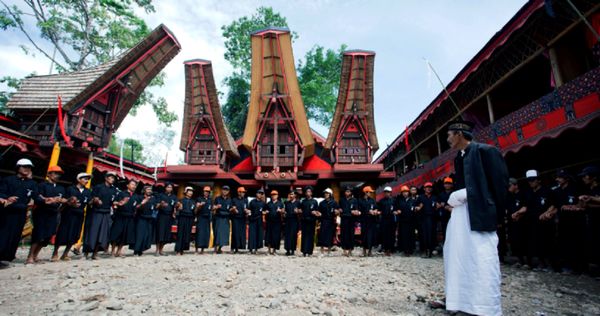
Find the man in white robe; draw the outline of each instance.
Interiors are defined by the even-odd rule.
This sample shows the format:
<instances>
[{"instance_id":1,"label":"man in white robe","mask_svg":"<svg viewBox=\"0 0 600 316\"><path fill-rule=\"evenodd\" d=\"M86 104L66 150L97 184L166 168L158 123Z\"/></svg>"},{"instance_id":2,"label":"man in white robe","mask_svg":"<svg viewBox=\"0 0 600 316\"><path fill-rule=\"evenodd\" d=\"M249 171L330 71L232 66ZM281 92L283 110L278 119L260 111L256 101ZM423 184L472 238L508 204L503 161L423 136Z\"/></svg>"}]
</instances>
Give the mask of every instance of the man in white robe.
<instances>
[{"instance_id":1,"label":"man in white robe","mask_svg":"<svg viewBox=\"0 0 600 316\"><path fill-rule=\"evenodd\" d=\"M444 245L445 287L446 298L445 305L440 302L432 302L431 307L444 307L450 311L459 311L476 315L502 315L500 290L501 276L497 250L498 238L496 231L498 221L505 206L508 183L508 172L501 154L495 147L474 142L472 134L473 123L460 120L450 124L448 131L448 141L452 148L459 151L455 161L455 183L456 191L451 194L448 203L452 208L451 215L446 234L446 241Z\"/></svg>"}]
</instances>

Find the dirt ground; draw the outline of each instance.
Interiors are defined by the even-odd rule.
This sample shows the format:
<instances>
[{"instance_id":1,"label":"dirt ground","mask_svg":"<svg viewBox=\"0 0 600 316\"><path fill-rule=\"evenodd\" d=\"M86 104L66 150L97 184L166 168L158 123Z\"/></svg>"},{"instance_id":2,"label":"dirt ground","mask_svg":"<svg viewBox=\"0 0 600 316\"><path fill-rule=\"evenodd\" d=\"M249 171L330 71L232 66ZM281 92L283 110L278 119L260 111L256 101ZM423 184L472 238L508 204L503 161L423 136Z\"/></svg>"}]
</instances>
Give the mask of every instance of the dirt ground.
<instances>
[{"instance_id":1,"label":"dirt ground","mask_svg":"<svg viewBox=\"0 0 600 316\"><path fill-rule=\"evenodd\" d=\"M0 314L30 315L119 314L273 315L447 315L445 311L431 310L426 302L443 296L443 261L440 257L429 259L402 256L342 257L340 251L333 252L331 256L287 257L282 254L270 256L263 251L256 255L228 253L155 257L152 250L141 257L134 257L129 251L126 258L110 258L104 255L98 260L86 260L79 256L68 262L48 262L25 266L26 249L20 249L17 257L10 268L0 270ZM579 276L521 270L508 266L502 266L502 302L504 315L600 315L600 281L589 276ZM46 248L40 256L44 259L50 258L50 248Z\"/></svg>"}]
</instances>

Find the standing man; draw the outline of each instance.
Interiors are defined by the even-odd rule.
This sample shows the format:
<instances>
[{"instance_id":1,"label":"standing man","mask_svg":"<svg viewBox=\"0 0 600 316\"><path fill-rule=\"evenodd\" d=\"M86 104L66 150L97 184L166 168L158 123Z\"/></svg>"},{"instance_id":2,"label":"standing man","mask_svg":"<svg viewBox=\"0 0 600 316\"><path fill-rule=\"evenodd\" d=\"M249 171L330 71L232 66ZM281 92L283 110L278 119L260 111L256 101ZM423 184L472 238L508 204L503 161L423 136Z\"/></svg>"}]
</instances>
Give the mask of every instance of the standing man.
<instances>
[{"instance_id":1,"label":"standing man","mask_svg":"<svg viewBox=\"0 0 600 316\"><path fill-rule=\"evenodd\" d=\"M380 213L377 209L375 200L371 197L374 191L370 186L365 186L363 189L363 197L359 201L359 210L362 216L361 232L363 252L363 256L372 256L372 248L374 245L377 234L377 227Z\"/></svg>"},{"instance_id":2,"label":"standing man","mask_svg":"<svg viewBox=\"0 0 600 316\"><path fill-rule=\"evenodd\" d=\"M33 163L28 159L19 159L16 164L16 175L6 177L0 182L0 269L9 266L1 261L10 261L14 260L26 220L27 214L27 210L33 206L33 198L38 197L37 185L32 178L32 173Z\"/></svg>"},{"instance_id":3,"label":"standing man","mask_svg":"<svg viewBox=\"0 0 600 316\"><path fill-rule=\"evenodd\" d=\"M77 176L77 184L67 188L66 192L67 204L68 207L62 212L59 227L57 232L52 260L54 261L58 260L58 253L60 246L67 246L59 260L67 261L71 259L68 256L71 246L77 243L80 237L84 216L84 209L91 199L91 191L85 187L92 177L87 173L79 173Z\"/></svg>"},{"instance_id":4,"label":"standing man","mask_svg":"<svg viewBox=\"0 0 600 316\"><path fill-rule=\"evenodd\" d=\"M452 215L448 225L446 242L444 246L444 255L446 303L447 310L479 315L502 315L500 290L501 276L497 250L498 238L496 231L498 220L498 213L504 210L508 184L508 172L501 153L495 147L474 142L472 132L474 124L460 120L451 123L448 129L448 141L452 149L459 150L454 162L455 170L455 183L457 191L451 194L448 203L452 208Z\"/></svg>"},{"instance_id":5,"label":"standing man","mask_svg":"<svg viewBox=\"0 0 600 316\"><path fill-rule=\"evenodd\" d=\"M251 254L256 254L258 249L263 248L263 217L266 213L266 207L264 189L259 189L256 194L256 198L249 203L249 208L245 211L249 219L249 233L248 248Z\"/></svg>"},{"instance_id":6,"label":"standing man","mask_svg":"<svg viewBox=\"0 0 600 316\"><path fill-rule=\"evenodd\" d=\"M154 222L157 214L156 214L159 201L153 194L152 187L153 186L147 185L143 187L143 196L136 206L137 210L136 229L135 228L136 235L135 242L133 245L134 255L141 256L145 250L150 249L154 238Z\"/></svg>"},{"instance_id":7,"label":"standing man","mask_svg":"<svg viewBox=\"0 0 600 316\"><path fill-rule=\"evenodd\" d=\"M38 185L38 194L35 198L37 206L32 213L33 230L31 238L32 242L26 264L31 264L39 261L38 257L40 250L48 245L52 236L56 234L58 222L58 213L62 210L63 204L67 202L65 195L65 188L57 183L64 171L58 166L49 167L46 181Z\"/></svg>"},{"instance_id":8,"label":"standing man","mask_svg":"<svg viewBox=\"0 0 600 316\"><path fill-rule=\"evenodd\" d=\"M105 178L105 182L97 185L92 190L92 207L88 215L89 217L85 224L84 233L84 251L86 258L92 251L92 260L97 259L97 254L99 250L108 250L111 211L117 194L117 190L113 185L116 179L116 173L111 171L106 173Z\"/></svg>"},{"instance_id":9,"label":"standing man","mask_svg":"<svg viewBox=\"0 0 600 316\"><path fill-rule=\"evenodd\" d=\"M164 193L158 194L159 204L159 210L157 218L156 233L156 255L164 255L163 249L166 244L173 241L171 230L175 216L175 206L177 203L177 197L174 193L174 183L166 182L164 189Z\"/></svg>"},{"instance_id":10,"label":"standing man","mask_svg":"<svg viewBox=\"0 0 600 316\"><path fill-rule=\"evenodd\" d=\"M216 198L213 206L215 214L213 230L214 228L214 246L216 254L222 254L222 247L229 245L230 225L229 220L230 216L235 209L232 211L233 202L229 195L230 191L230 187L226 185L222 187L222 195Z\"/></svg>"},{"instance_id":11,"label":"standing man","mask_svg":"<svg viewBox=\"0 0 600 316\"><path fill-rule=\"evenodd\" d=\"M397 199L397 208L400 213L398 217L399 221L399 247L406 257L410 256L413 254L415 247L415 226L416 228L415 210L416 198L412 197L408 186L404 185L401 188L401 195Z\"/></svg>"},{"instance_id":12,"label":"standing man","mask_svg":"<svg viewBox=\"0 0 600 316\"><path fill-rule=\"evenodd\" d=\"M600 168L593 166L586 166L578 176L581 177L586 188L585 194L579 197L580 206L584 208L587 213L589 222L588 227L588 232L589 240L586 245L587 251L586 251L589 262L600 264L600 186L598 180L600 176Z\"/></svg>"},{"instance_id":13,"label":"standing man","mask_svg":"<svg viewBox=\"0 0 600 316\"><path fill-rule=\"evenodd\" d=\"M341 217L340 230L341 247L342 247L344 256L351 256L354 248L354 239L355 221L360 215L360 211L358 211L358 200L352 196L352 187L347 186L344 191L344 196L340 200Z\"/></svg>"},{"instance_id":14,"label":"standing man","mask_svg":"<svg viewBox=\"0 0 600 316\"><path fill-rule=\"evenodd\" d=\"M302 233L301 242L301 251L304 257L313 255L314 245L314 241L316 221L318 212L318 204L317 200L312 197L313 191L312 187L309 186L304 189L305 193L305 199L301 202L302 214L302 225L301 229Z\"/></svg>"},{"instance_id":15,"label":"standing man","mask_svg":"<svg viewBox=\"0 0 600 316\"><path fill-rule=\"evenodd\" d=\"M417 212L419 220L420 244L420 248L423 258L431 258L433 250L435 246L435 237L436 235L434 227L434 219L436 211L437 198L433 194L432 182L427 182L424 186L425 193L418 198L417 205L415 209Z\"/></svg>"},{"instance_id":16,"label":"standing man","mask_svg":"<svg viewBox=\"0 0 600 316\"><path fill-rule=\"evenodd\" d=\"M454 190L454 186L453 179L449 177L445 177L443 182L444 190L438 194L437 211L437 215L441 227L440 228L442 233L442 237L445 238L447 225L450 218L450 211L451 207L447 203L450 195Z\"/></svg>"},{"instance_id":17,"label":"standing man","mask_svg":"<svg viewBox=\"0 0 600 316\"><path fill-rule=\"evenodd\" d=\"M177 205L177 235L175 247L176 255L183 255L184 251L188 251L191 239L192 228L194 221L196 210L196 202L192 199L194 192L194 188L190 186L185 188L185 196Z\"/></svg>"},{"instance_id":18,"label":"standing man","mask_svg":"<svg viewBox=\"0 0 600 316\"><path fill-rule=\"evenodd\" d=\"M285 203L285 226L284 247L286 250L286 256L294 255L294 253L297 247L297 243L299 227L299 216L301 213L301 203L297 198L297 194L295 191L291 191L288 195L288 199Z\"/></svg>"},{"instance_id":19,"label":"standing man","mask_svg":"<svg viewBox=\"0 0 600 316\"><path fill-rule=\"evenodd\" d=\"M394 247L395 241L396 225L395 221L396 215L400 215L400 212L396 210L396 204L392 196L392 188L387 185L384 189L384 196L378 203L377 209L381 212L381 226L382 244L385 256L391 256Z\"/></svg>"},{"instance_id":20,"label":"standing man","mask_svg":"<svg viewBox=\"0 0 600 316\"><path fill-rule=\"evenodd\" d=\"M585 261L586 223L585 209L579 205L578 195L572 176L564 170L559 170L556 176L556 181L559 187L555 190L556 206L558 210L558 234L559 246L561 257L561 264L564 272L570 273L574 272L580 274L586 269Z\"/></svg>"},{"instance_id":21,"label":"standing man","mask_svg":"<svg viewBox=\"0 0 600 316\"><path fill-rule=\"evenodd\" d=\"M231 222L231 227L232 231L231 236L231 251L234 253L238 253L240 249L246 249L246 211L245 211L248 207L248 199L245 195L247 190L243 187L239 187L237 190L238 196L232 199L233 205L232 209Z\"/></svg>"},{"instance_id":22,"label":"standing man","mask_svg":"<svg viewBox=\"0 0 600 316\"><path fill-rule=\"evenodd\" d=\"M528 170L525 174L531 190L528 197L527 214L533 224L530 230L528 238L532 242L532 254L537 255L540 263L537 269L549 272L555 262L556 238L556 226L555 215L557 211L555 200L555 195L548 187L543 186L538 174L537 170Z\"/></svg>"},{"instance_id":23,"label":"standing man","mask_svg":"<svg viewBox=\"0 0 600 316\"><path fill-rule=\"evenodd\" d=\"M331 249L333 245L333 241L336 228L335 218L338 213L339 215L339 208L336 202L333 198L333 192L330 188L324 189L324 199L319 203L318 212L320 223L320 229L318 235L317 245L321 247L321 255L325 254L325 247L327 250L327 255L331 255Z\"/></svg>"},{"instance_id":24,"label":"standing man","mask_svg":"<svg viewBox=\"0 0 600 316\"><path fill-rule=\"evenodd\" d=\"M530 228L530 224L524 215L525 215L527 211L526 198L525 194L520 190L517 179L513 178L509 178L509 193L507 197L508 237L512 255L518 258L518 262L514 265L517 267L525 266L527 263L529 268L531 265L531 257L528 253L528 249L527 232ZM527 257L528 261L525 261L525 257Z\"/></svg>"},{"instance_id":25,"label":"standing man","mask_svg":"<svg viewBox=\"0 0 600 316\"><path fill-rule=\"evenodd\" d=\"M265 242L268 248L268 253L271 255L275 255L276 250L279 250L280 246L282 229L282 218L285 212L283 201L279 200L279 196L278 191L272 189L271 194L271 200L267 203L266 210L267 208L266 221L267 221Z\"/></svg>"},{"instance_id":26,"label":"standing man","mask_svg":"<svg viewBox=\"0 0 600 316\"><path fill-rule=\"evenodd\" d=\"M110 240L112 244L111 256L119 257L125 256L122 253L123 246L128 245L133 245L136 239L134 215L135 215L137 203L139 203L138 198L135 193L138 184L136 180L130 179L127 184L127 190L119 192L115 200L115 206L114 219L110 231ZM117 249L115 254L115 248Z\"/></svg>"},{"instance_id":27,"label":"standing man","mask_svg":"<svg viewBox=\"0 0 600 316\"><path fill-rule=\"evenodd\" d=\"M198 253L198 249L201 248L199 254L204 254L204 249L209 247L210 237L211 224L212 206L212 201L210 196L211 192L210 186L205 186L203 189L203 195L197 199L196 206L197 217L196 220L196 230L195 243L196 253Z\"/></svg>"}]
</instances>

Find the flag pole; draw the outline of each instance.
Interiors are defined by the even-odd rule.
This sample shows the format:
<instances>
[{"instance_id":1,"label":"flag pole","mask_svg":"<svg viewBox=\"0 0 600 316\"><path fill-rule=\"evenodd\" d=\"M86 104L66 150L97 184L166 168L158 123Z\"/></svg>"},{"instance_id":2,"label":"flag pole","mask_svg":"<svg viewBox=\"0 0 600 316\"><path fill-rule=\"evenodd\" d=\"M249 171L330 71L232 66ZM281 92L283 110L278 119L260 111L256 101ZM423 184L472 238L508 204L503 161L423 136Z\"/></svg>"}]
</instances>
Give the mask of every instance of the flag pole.
<instances>
[{"instance_id":1,"label":"flag pole","mask_svg":"<svg viewBox=\"0 0 600 316\"><path fill-rule=\"evenodd\" d=\"M424 61L426 62L428 66L434 74L445 92L447 96L450 100L454 107L457 111L457 113L460 113L461 112L458 106L451 96L444 83L439 76L437 72L431 64L427 59L423 57Z\"/></svg>"}]
</instances>

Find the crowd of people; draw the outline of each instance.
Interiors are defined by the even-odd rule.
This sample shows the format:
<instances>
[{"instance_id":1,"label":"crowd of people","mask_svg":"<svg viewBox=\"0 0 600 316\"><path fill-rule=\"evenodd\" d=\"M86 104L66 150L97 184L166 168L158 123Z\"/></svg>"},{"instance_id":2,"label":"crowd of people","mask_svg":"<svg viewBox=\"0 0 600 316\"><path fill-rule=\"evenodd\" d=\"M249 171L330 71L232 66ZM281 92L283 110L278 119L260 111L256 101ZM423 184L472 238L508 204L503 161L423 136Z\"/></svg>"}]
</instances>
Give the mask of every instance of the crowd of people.
<instances>
[{"instance_id":1,"label":"crowd of people","mask_svg":"<svg viewBox=\"0 0 600 316\"><path fill-rule=\"evenodd\" d=\"M312 256L315 244L323 255L329 254L334 246L341 247L344 256L351 256L356 247L362 248L362 255L371 256L375 250L389 256L396 251L410 257L418 250L423 257L429 258L441 252L446 229L452 210L447 201L454 189L453 178L443 179L443 189L435 193L433 183L425 183L422 193L415 187L402 186L399 195L393 196L391 187L384 188L384 196L377 202L374 197L374 191L369 185L360 189L360 196L354 197L355 187L345 187L337 202L330 188L323 190L322 197L316 200L313 187L295 188L283 200L276 190L270 190L268 199L264 190L258 189L255 197L249 198L244 187L237 187L235 197L228 186L222 186L220 196L213 197L213 188L206 185L198 195L194 186L185 187L183 199L178 199L173 184L167 183L158 190L146 184L138 193L138 182L130 179L123 190L116 189L116 173L108 172L101 183L88 190L91 174L79 173L74 184L66 188L59 183L63 170L58 166L49 167L45 182L37 183L32 179L32 162L22 158L16 165L16 175L5 177L0 183L0 261L13 261L29 209L33 226L30 249L26 264L38 263L40 250L54 241L54 249L51 260L70 260L69 254L82 235L85 258L97 259L99 251L108 251L115 257L124 256L123 250L126 246L139 256L156 244L156 255L166 255L165 245L174 242L177 256L188 252L193 241L196 253L202 253L212 245L216 254L222 253L222 247L229 246L232 254L245 250L254 255L265 246L272 255L283 246L287 255L294 255L298 245L303 256ZM589 263L598 263L598 251L593 251L600 241L600 192L598 188L599 169L590 165L578 175L586 188L578 189L576 178L562 170L556 176L556 187L543 186L537 171L531 170L526 173L527 188L523 188L516 179L511 177L506 212L499 212L498 231L500 261L509 253L518 259L517 266L559 271L585 272ZM174 224L177 228L176 233L171 232Z\"/></svg>"}]
</instances>

